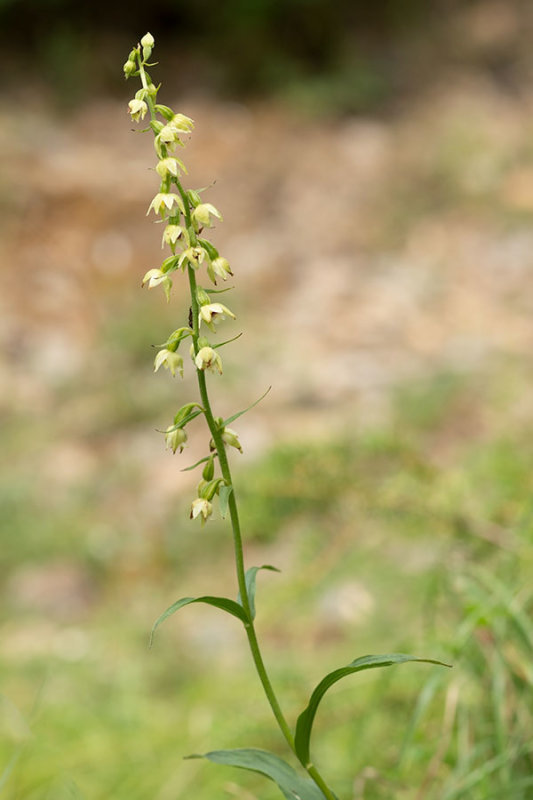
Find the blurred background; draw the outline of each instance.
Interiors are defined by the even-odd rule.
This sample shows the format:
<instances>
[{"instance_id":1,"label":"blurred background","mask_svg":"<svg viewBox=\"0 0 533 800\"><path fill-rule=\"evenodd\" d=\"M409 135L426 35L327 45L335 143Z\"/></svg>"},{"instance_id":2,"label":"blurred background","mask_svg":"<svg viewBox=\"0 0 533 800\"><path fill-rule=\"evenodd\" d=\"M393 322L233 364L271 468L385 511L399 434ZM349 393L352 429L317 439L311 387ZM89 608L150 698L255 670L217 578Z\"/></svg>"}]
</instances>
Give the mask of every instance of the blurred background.
<instances>
[{"instance_id":1,"label":"blurred background","mask_svg":"<svg viewBox=\"0 0 533 800\"><path fill-rule=\"evenodd\" d=\"M316 721L315 758L341 797L362 800L527 800L533 791L531 693L532 669L533 371L533 8L527 0L282 0L161 0L157 5L49 0L0 0L3 80L0 109L1 421L0 796L6 800L238 798L276 798L277 788L262 779L182 758L192 752L251 745L284 752L257 683L238 623L211 608L188 608L164 625L151 652L147 647L151 622L181 595L236 594L227 526L215 521L201 529L187 519L199 474L180 471L205 454L206 433L191 426L190 445L180 457L165 451L161 433L181 405L195 397L194 382L152 373L153 348L186 318L186 288L176 279L172 302L139 287L143 273L161 263L160 230L144 214L158 186L151 135L134 132L126 107L138 86L123 79L121 64L147 29L155 36L160 100L195 119L196 130L184 154L191 188L213 184L208 197L225 215L213 238L233 266L236 290L227 301L239 317L224 332L245 334L224 352L225 375L210 380L217 412L228 417L273 387L259 406L235 423L246 451L233 457L249 564L275 563L283 572L258 576L258 624L267 662L292 721L322 674L369 652L409 652L453 662L453 672L417 664L352 677L332 690Z\"/></svg>"}]
</instances>

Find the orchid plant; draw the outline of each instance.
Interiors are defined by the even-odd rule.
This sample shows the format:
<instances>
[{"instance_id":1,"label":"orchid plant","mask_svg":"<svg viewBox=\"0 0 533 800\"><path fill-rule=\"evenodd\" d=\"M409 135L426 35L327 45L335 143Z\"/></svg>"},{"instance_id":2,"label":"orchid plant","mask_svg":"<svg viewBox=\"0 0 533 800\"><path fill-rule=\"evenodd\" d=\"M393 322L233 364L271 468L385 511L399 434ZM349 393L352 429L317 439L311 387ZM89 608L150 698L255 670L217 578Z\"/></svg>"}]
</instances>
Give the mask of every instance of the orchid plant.
<instances>
[{"instance_id":1,"label":"orchid plant","mask_svg":"<svg viewBox=\"0 0 533 800\"><path fill-rule=\"evenodd\" d=\"M203 416L211 438L205 456L188 469L202 468L202 476L190 509L190 518L205 525L217 509L222 518L228 517L233 543L237 583L236 599L209 595L180 598L163 612L153 626L151 639L161 623L181 608L193 603L207 604L235 617L243 626L257 674L276 722L288 748L300 764L299 772L277 754L253 747L209 752L202 756L213 762L246 769L261 774L275 782L287 800L337 800L337 796L311 757L310 746L313 723L319 704L329 688L343 677L366 670L413 661L443 664L439 661L402 654L365 655L327 674L317 685L293 727L286 718L264 662L254 625L256 576L259 570L276 568L269 565L245 567L243 545L237 499L228 456L232 448L242 452L238 433L229 426L250 408L224 419L214 413L209 396L208 379L218 380L224 371L220 350L234 340L218 341L215 337L227 318L234 319L236 314L214 297L221 292L218 282L225 282L233 273L228 261L207 237L207 233L222 216L216 207L202 198L203 191L184 187L182 180L188 169L178 155L194 128L193 120L158 102L159 87L154 84L148 72L155 39L148 32L131 51L123 68L126 78L137 77L142 85L129 102L129 114L134 122L150 119L146 131L153 132L156 161L155 170L160 180L159 188L149 205L148 213L153 211L163 224L162 244L171 251L158 268L148 269L141 283L150 289L161 287L169 302L173 281L178 274L189 282L190 302L188 324L172 331L155 356L155 371L163 367L172 377L184 375L187 346L191 358L187 360L196 375L199 397L182 405L164 432L167 448L182 453L187 441L186 427L195 417Z\"/></svg>"}]
</instances>

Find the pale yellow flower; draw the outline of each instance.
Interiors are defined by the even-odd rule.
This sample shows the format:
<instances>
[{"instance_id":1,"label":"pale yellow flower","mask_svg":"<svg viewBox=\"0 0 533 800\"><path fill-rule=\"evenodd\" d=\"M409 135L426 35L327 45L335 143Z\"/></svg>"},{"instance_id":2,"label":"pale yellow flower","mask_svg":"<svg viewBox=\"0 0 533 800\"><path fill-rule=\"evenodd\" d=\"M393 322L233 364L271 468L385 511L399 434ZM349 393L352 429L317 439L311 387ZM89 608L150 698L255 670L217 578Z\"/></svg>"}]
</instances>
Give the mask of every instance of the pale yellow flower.
<instances>
[{"instance_id":1,"label":"pale yellow flower","mask_svg":"<svg viewBox=\"0 0 533 800\"><path fill-rule=\"evenodd\" d=\"M197 369L202 370L208 369L213 372L217 372L222 375L222 360L216 351L212 347L206 346L200 349L194 360Z\"/></svg>"}]
</instances>

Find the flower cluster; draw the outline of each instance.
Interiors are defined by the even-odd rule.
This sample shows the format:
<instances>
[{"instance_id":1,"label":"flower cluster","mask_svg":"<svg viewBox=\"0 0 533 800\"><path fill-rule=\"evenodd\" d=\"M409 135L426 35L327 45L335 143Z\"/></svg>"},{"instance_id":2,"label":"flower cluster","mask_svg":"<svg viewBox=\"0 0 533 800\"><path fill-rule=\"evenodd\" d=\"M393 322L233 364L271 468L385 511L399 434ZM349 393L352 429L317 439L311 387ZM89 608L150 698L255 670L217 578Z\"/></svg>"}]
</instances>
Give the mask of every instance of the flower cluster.
<instances>
[{"instance_id":1,"label":"flower cluster","mask_svg":"<svg viewBox=\"0 0 533 800\"><path fill-rule=\"evenodd\" d=\"M173 273L187 273L191 290L191 308L188 325L176 329L159 348L153 365L156 372L162 367L174 377L184 375L184 358L178 351L183 340L190 339L190 355L198 376L200 388L205 387L205 373L223 374L222 361L218 349L224 345L211 342L203 335L202 327L215 334L220 321L235 319L235 314L225 305L214 300L212 295L226 290L215 289L218 280L225 281L233 274L229 262L205 236L205 230L213 227L215 221L222 220L222 215L212 203L203 201L202 190L184 189L181 179L187 172L185 164L176 154L195 129L191 118L157 102L158 89L147 72L154 45L153 35L147 33L130 53L123 69L126 78L140 77L141 87L127 105L132 121L140 122L149 116L149 129L153 134L157 160L155 171L160 180L159 188L149 205L147 215L153 212L163 224L162 247L167 246L171 252L158 267L149 268L141 281L149 289L161 286L169 302L171 295ZM182 452L187 442L186 425L199 414L204 413L211 432L210 455L206 457L202 480L191 509L191 519L200 518L203 524L212 515L212 499L221 493L221 487L230 491L224 478L214 478L214 460L227 445L242 451L237 434L225 425L223 419L215 419L205 404L189 403L180 409L164 432L167 447L174 453ZM202 275L206 276L209 288L201 286L198 282Z\"/></svg>"}]
</instances>

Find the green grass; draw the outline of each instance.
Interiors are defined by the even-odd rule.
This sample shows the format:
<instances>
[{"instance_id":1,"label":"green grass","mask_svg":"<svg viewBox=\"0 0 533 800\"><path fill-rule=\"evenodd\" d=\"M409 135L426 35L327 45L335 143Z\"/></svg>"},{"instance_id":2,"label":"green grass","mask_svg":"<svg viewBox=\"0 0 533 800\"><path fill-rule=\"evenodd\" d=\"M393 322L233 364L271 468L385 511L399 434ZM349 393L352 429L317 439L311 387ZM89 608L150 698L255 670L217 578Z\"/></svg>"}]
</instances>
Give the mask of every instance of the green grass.
<instances>
[{"instance_id":1,"label":"green grass","mask_svg":"<svg viewBox=\"0 0 533 800\"><path fill-rule=\"evenodd\" d=\"M502 363L490 375L440 375L420 385L398 388L391 421L377 430L354 430L340 441L282 443L237 476L250 563L278 563L283 573L258 575L258 625L275 683L293 721L323 673L368 652L404 651L454 662L452 671L416 664L350 677L334 688L320 709L313 738L313 754L340 797L376 800L394 797L403 800L527 800L532 790L531 705L533 637L531 590L533 454L529 445L533 419L514 412L529 384L528 367ZM4 547L0 721L0 799L35 800L108 797L141 800L278 797L274 786L252 776L181 757L215 748L253 745L284 753L253 672L238 623L212 609L188 607L163 625L150 652L147 647L150 623L176 597L206 592L234 594L231 550L223 524L214 523L201 530L186 521L188 498L154 508L141 499L151 472L141 459L132 466L104 436L99 447L104 466L53 492L36 479L27 443L38 441L38 461L57 437L72 435L78 416L60 416L55 429L47 433L14 416L6 451L11 461L2 478L2 526L9 531ZM87 573L95 596L83 613L70 615L19 604L10 582L28 563L44 565L60 560L75 564ZM150 416L149 394L141 386L135 401L138 410L120 423L120 400L108 437L135 434ZM94 413L81 427L81 440L90 437L103 410L97 398ZM89 397L105 395L95 377L85 382ZM66 385L63 402L68 408L73 396Z\"/></svg>"}]
</instances>

